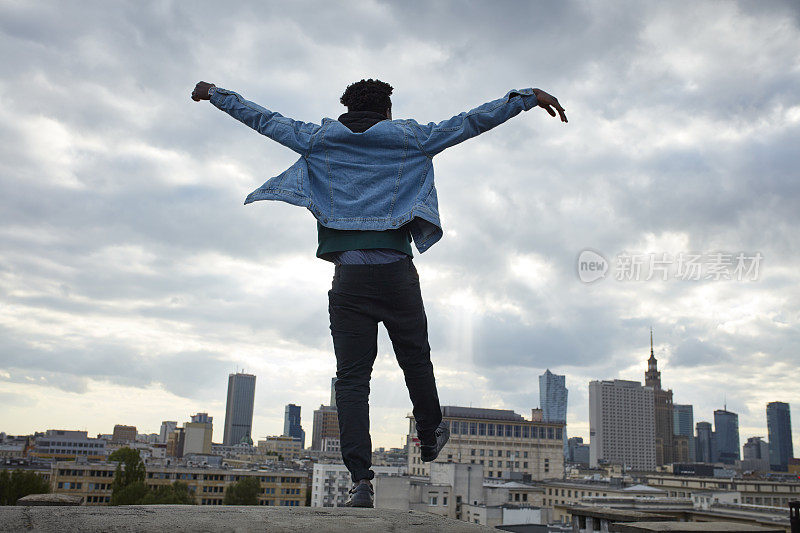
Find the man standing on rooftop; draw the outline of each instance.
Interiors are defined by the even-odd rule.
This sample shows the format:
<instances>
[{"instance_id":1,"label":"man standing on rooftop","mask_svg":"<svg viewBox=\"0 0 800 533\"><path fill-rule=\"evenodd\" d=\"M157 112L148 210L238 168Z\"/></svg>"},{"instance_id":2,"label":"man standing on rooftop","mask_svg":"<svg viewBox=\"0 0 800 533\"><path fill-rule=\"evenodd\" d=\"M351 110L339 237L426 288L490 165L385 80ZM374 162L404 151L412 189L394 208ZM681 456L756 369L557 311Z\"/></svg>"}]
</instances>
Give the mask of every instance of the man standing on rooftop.
<instances>
[{"instance_id":1,"label":"man standing on rooftop","mask_svg":"<svg viewBox=\"0 0 800 533\"><path fill-rule=\"evenodd\" d=\"M318 124L293 120L246 100L237 93L200 81L192 93L193 101L210 100L213 105L264 135L295 151L301 157L288 169L249 194L244 204L260 200L279 200L307 208L317 220L318 244L316 256L336 264L329 300L330 327L337 361L336 402L338 410L342 456L354 483L347 506L373 507L373 498L368 396L371 371L377 352L377 325L384 322L409 391L423 461L433 461L447 442L450 433L443 423L428 342L427 323L411 246L412 241L421 254L442 238L432 160L443 150L478 135L537 105L567 123L565 111L556 98L538 89L512 90L502 97L438 123L421 124L412 119L392 119L391 85L371 78L349 85L339 101L349 110L336 120L325 118Z\"/></svg>"}]
</instances>

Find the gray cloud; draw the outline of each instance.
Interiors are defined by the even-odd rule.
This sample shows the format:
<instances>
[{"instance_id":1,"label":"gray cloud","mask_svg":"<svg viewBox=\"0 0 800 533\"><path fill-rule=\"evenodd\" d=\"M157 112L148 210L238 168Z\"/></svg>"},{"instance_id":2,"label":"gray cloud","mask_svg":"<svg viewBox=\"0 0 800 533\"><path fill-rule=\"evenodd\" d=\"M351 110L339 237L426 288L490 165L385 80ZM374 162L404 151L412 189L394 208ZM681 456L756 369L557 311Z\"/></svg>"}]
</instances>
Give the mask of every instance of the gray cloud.
<instances>
[{"instance_id":1,"label":"gray cloud","mask_svg":"<svg viewBox=\"0 0 800 533\"><path fill-rule=\"evenodd\" d=\"M5 384L38 383L83 395L93 379L136 388L160 384L178 396L202 401L205 387L212 390L233 364L261 354L270 401L324 401L327 373L319 354L330 353L324 282L330 270L301 263L315 251L315 222L304 210L271 202L242 207L244 195L293 161L294 155L187 95L199 78L228 87L289 116L312 121L341 112L337 99L347 84L363 77L381 77L395 85L394 113L424 121L442 119L522 86L538 86L559 96L571 120L565 127L537 109L436 158L436 172L446 239L418 259L433 345L442 376L464 371L476 386L466 392L444 377L443 403L469 403L475 394L526 413L538 400L535 376L547 367L567 374L573 401L584 402L588 379L643 378L648 326L654 326L666 383L699 413L709 412L724 396L741 412L743 428L764 427L764 393L753 392L751 361L758 361L758 377L773 380L775 394L796 403L783 371L796 360L798 300L798 140L800 136L798 9L792 2L663 4L635 2L550 4L371 2L354 7L322 3L247 3L227 11L212 3L86 3L64 7L42 2L0 4L0 96L0 371ZM612 257L622 251L761 251L765 258L761 278L751 283L616 282L585 286L575 278L574 259L587 246ZM461 309L450 297L463 292L478 306ZM378 397L376 416L400 399L386 395ZM589 423L586 405L575 404L576 425ZM710 383L697 382L696 370L708 372ZM293 397L313 390L313 400ZM294 373L281 365L297 360Z\"/></svg>"}]
</instances>

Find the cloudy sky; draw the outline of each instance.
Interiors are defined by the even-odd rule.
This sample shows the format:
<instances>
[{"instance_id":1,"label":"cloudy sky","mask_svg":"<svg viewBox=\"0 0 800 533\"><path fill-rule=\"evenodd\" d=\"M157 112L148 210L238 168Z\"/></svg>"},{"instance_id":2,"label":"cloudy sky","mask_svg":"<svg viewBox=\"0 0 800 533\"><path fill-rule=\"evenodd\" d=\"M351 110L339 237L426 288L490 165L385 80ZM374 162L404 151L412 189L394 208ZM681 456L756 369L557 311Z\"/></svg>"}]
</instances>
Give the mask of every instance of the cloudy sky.
<instances>
[{"instance_id":1,"label":"cloudy sky","mask_svg":"<svg viewBox=\"0 0 800 533\"><path fill-rule=\"evenodd\" d=\"M59 428L110 434L115 423L135 424L141 432L157 432L162 420L184 421L200 410L215 416L215 441L221 441L227 374L241 368L257 375L254 437L282 433L284 404L299 403L310 443L311 411L327 401L335 363L328 326L327 297L334 266L315 258L316 222L305 209L275 202L242 205L246 194L293 162L296 155L189 95L196 81L207 80L296 119L315 122L345 111L337 101L347 84L371 76L394 85L393 115L437 122L518 88L539 87L559 97L571 122L563 124L536 108L435 158L444 239L414 261L420 273L441 403L510 409L526 415L539 404L537 377L547 368L566 376L569 392L568 433L588 438L588 381L595 379L644 379L651 326L664 386L673 389L676 403L694 404L696 423L724 406L740 414L741 438L766 435L765 404L778 400L793 404L795 452L800 454L800 273L798 150L800 133L800 11L791 2L262 2L226 7L217 2L46 2L6 0L0 6L0 430L14 435ZM370 396L374 445L400 446L406 431L410 402L383 328ZM720 254L761 255L758 272L740 279L712 275ZM608 275L590 284L579 280L576 258L587 248L607 259ZM680 254L699 254L703 275L689 280L677 271ZM627 257L645 261L639 279L617 279ZM660 258L670 272L648 277L649 258Z\"/></svg>"}]
</instances>

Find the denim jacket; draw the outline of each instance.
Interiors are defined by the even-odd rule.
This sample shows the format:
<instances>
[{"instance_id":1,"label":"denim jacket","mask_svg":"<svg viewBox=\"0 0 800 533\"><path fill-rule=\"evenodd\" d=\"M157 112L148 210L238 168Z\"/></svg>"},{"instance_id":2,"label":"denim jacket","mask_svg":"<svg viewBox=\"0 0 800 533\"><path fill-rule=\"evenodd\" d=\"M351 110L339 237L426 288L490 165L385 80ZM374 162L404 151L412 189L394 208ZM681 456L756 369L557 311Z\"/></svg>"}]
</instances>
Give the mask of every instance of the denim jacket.
<instances>
[{"instance_id":1,"label":"denim jacket","mask_svg":"<svg viewBox=\"0 0 800 533\"><path fill-rule=\"evenodd\" d=\"M538 106L532 89L512 90L503 97L438 123L421 124L411 119L381 121L362 133L355 133L335 119L323 118L320 125L290 119L247 100L235 92L220 88L212 88L210 101L213 105L262 134L297 152L301 156L290 168L270 179L247 196L245 204L260 200L279 200L307 208L322 225L335 229L360 230L388 230L408 224L415 245L421 254L442 238L432 159L445 149L493 128L521 112Z\"/></svg>"}]
</instances>

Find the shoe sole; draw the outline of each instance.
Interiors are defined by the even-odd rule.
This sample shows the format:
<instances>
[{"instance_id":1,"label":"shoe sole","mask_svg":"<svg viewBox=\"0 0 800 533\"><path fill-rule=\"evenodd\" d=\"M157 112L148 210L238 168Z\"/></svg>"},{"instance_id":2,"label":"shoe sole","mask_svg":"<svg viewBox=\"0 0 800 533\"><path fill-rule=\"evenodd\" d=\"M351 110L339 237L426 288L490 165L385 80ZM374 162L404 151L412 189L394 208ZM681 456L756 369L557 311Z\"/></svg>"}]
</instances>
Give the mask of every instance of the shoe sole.
<instances>
[{"instance_id":1,"label":"shoe sole","mask_svg":"<svg viewBox=\"0 0 800 533\"><path fill-rule=\"evenodd\" d=\"M374 504L370 502L363 504L354 504L346 505L347 507L358 508L374 508Z\"/></svg>"},{"instance_id":2,"label":"shoe sole","mask_svg":"<svg viewBox=\"0 0 800 533\"><path fill-rule=\"evenodd\" d=\"M449 430L446 430L446 437L443 442L442 447L437 451L435 453L432 458L422 458L421 456L421 461L424 462L431 462L435 460L444 448L449 441L450 434Z\"/></svg>"},{"instance_id":3,"label":"shoe sole","mask_svg":"<svg viewBox=\"0 0 800 533\"><path fill-rule=\"evenodd\" d=\"M347 507L370 508L374 508L374 502L369 499L357 499L359 500L354 499L346 503Z\"/></svg>"}]
</instances>

